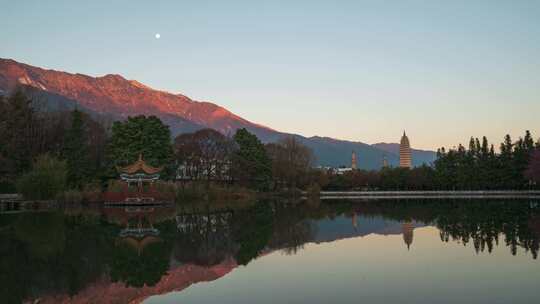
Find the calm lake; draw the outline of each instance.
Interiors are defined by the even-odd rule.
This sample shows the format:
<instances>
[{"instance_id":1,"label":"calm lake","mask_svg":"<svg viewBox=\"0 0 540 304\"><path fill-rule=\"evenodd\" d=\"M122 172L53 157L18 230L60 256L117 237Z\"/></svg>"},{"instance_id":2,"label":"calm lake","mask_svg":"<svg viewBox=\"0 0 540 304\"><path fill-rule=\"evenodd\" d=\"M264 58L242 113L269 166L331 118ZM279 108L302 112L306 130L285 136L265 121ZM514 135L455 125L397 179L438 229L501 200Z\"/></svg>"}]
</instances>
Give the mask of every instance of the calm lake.
<instances>
[{"instance_id":1,"label":"calm lake","mask_svg":"<svg viewBox=\"0 0 540 304\"><path fill-rule=\"evenodd\" d=\"M328 303L532 303L540 301L540 263L537 257L540 245L540 200L460 200L424 199L420 200L336 200L309 202L262 201L250 203L172 205L147 207L79 207L36 210L3 209L0 215L0 296L2 303Z\"/></svg>"}]
</instances>

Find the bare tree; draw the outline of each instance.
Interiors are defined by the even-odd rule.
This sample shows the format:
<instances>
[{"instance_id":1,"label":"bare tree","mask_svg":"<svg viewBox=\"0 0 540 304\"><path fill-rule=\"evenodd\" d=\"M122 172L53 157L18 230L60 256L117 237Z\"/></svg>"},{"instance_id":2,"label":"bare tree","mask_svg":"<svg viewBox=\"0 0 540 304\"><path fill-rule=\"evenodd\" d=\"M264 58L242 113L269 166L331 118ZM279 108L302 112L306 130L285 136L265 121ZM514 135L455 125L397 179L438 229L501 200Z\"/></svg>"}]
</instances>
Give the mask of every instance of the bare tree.
<instances>
[{"instance_id":1,"label":"bare tree","mask_svg":"<svg viewBox=\"0 0 540 304\"><path fill-rule=\"evenodd\" d=\"M203 179L207 181L216 180L222 181L230 179L230 163L231 155L234 149L234 145L233 141L222 134L212 129L203 129L194 133L182 134L176 137L175 142L175 154L180 166L181 174L184 179L197 180Z\"/></svg>"},{"instance_id":2,"label":"bare tree","mask_svg":"<svg viewBox=\"0 0 540 304\"><path fill-rule=\"evenodd\" d=\"M268 154L272 161L272 168L275 181L277 187L281 186L294 187L302 186L309 180L309 174L314 162L314 156L312 150L301 143L293 135L282 139L276 144L269 144L266 146Z\"/></svg>"}]
</instances>

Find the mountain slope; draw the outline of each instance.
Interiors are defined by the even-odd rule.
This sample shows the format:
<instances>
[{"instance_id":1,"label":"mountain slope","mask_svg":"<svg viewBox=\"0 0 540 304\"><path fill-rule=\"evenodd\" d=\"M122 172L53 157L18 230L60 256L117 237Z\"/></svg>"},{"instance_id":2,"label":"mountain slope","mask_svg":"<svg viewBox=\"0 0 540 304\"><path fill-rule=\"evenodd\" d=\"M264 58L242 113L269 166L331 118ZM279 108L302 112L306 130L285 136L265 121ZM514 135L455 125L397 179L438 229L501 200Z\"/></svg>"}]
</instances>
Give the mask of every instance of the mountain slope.
<instances>
[{"instance_id":1,"label":"mountain slope","mask_svg":"<svg viewBox=\"0 0 540 304\"><path fill-rule=\"evenodd\" d=\"M19 86L23 86L48 104L49 110L79 108L95 116L105 116L113 120L122 120L129 116L138 114L155 115L164 121L171 129L173 136L181 133L190 132L203 128L211 128L230 136L239 128L245 128L256 135L264 142L274 142L289 134L280 132L244 119L213 103L195 101L183 95L155 90L134 80L128 80L119 75L110 74L100 77L95 77L39 68L7 59L0 59L0 93L7 94ZM331 166L350 165L351 152L355 151L359 159L359 167L366 169L375 169L381 167L383 155L387 155L392 166L397 164L397 155L389 154L377 147L358 142L343 141L321 137L306 138L300 135L294 135L303 143L312 148L320 165ZM417 152L413 151L413 160Z\"/></svg>"}]
</instances>

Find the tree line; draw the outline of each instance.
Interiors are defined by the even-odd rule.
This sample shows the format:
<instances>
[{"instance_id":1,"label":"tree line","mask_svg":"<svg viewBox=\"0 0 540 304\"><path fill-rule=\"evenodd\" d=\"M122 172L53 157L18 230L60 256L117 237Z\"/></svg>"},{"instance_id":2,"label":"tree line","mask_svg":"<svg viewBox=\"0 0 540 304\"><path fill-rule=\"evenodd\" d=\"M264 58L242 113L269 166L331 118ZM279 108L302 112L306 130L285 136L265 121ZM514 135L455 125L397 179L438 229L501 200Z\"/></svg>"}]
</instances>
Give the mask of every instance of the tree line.
<instances>
[{"instance_id":1,"label":"tree line","mask_svg":"<svg viewBox=\"0 0 540 304\"><path fill-rule=\"evenodd\" d=\"M48 111L40 106L39 101L31 99L20 89L8 97L0 97L0 192L24 192L36 199L53 198L55 194L70 189L83 190L88 187L100 190L106 187L107 181L118 177L117 168L134 162L141 154L149 165L164 167L162 178L166 180L180 180L187 184L196 182L209 184L238 185L262 191L278 191L284 189L365 190L462 190L527 189L538 188L540 184L540 142L535 143L529 130L514 143L508 134L496 153L494 145L489 143L486 137L470 139L468 149L461 145L452 149L439 148L435 163L410 169L404 168L384 168L377 171L355 170L339 175L326 170L314 168L315 159L312 151L292 136L285 137L276 143L262 143L256 136L245 129L238 129L233 136L226 136L212 129L203 129L192 133L180 134L173 139L169 128L158 117L139 115L112 123L99 117L93 117L76 109L71 111Z\"/></svg>"},{"instance_id":2,"label":"tree line","mask_svg":"<svg viewBox=\"0 0 540 304\"><path fill-rule=\"evenodd\" d=\"M107 139L106 129L103 122L98 122L80 111L76 110L69 112L55 112L49 111L37 100L32 100L21 90L17 90L8 98L0 96L0 192L13 192L17 183L23 188L29 188L40 183L44 183L40 188L45 192L49 187L61 192L65 187L80 188L93 181L101 174L104 157L104 149ZM50 192L43 195L49 196ZM35 189L37 193L41 189Z\"/></svg>"},{"instance_id":3,"label":"tree line","mask_svg":"<svg viewBox=\"0 0 540 304\"><path fill-rule=\"evenodd\" d=\"M437 152L437 158L433 164L412 168L384 168L378 171L355 170L342 175L337 175L323 171L318 172L317 180L323 189L332 190L349 190L353 189L380 190L510 190L537 189L540 185L540 140L535 143L530 132L526 131L524 136L513 142L509 134L505 136L504 141L500 145L498 154L485 136L480 140L476 138L471 138L467 149L461 144L451 149L440 148Z\"/></svg>"},{"instance_id":4,"label":"tree line","mask_svg":"<svg viewBox=\"0 0 540 304\"><path fill-rule=\"evenodd\" d=\"M293 137L284 139L280 142L266 145L246 129L239 129L231 138L211 129L205 129L172 138L169 128L158 117L140 115L111 123L99 117L93 117L77 109L70 111L47 111L46 107L40 107L40 101L29 98L21 88L8 97L0 97L0 192L22 191L33 199L49 199L68 189L82 190L88 187L99 189L106 187L107 181L118 177L117 168L135 162L140 155L152 166L165 167L161 177L166 180L175 180L178 176L184 181L203 181L208 184L218 182L225 184L237 184L263 191L274 190L284 187L297 187L306 183L305 177L313 165L313 154Z\"/></svg>"}]
</instances>

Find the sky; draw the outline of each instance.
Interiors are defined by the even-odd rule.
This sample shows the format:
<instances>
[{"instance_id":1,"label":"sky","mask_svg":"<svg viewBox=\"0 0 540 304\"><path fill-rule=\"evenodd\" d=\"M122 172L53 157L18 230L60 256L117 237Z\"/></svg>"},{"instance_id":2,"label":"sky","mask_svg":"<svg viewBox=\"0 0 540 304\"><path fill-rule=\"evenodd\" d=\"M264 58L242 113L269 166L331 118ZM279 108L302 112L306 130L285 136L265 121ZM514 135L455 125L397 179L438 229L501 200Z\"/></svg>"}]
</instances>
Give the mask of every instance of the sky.
<instances>
[{"instance_id":1,"label":"sky","mask_svg":"<svg viewBox=\"0 0 540 304\"><path fill-rule=\"evenodd\" d=\"M119 73L128 79L135 79L154 88L183 94L197 100L214 102L247 119L279 130L309 136L318 135L369 143L397 142L405 129L414 148L433 149L467 143L470 136L486 136L498 145L507 132L517 139L527 129L540 138L540 2L533 0L500 1L496 0L310 1L97 1L54 1L0 0L0 56L41 67L96 76Z\"/></svg>"}]
</instances>

